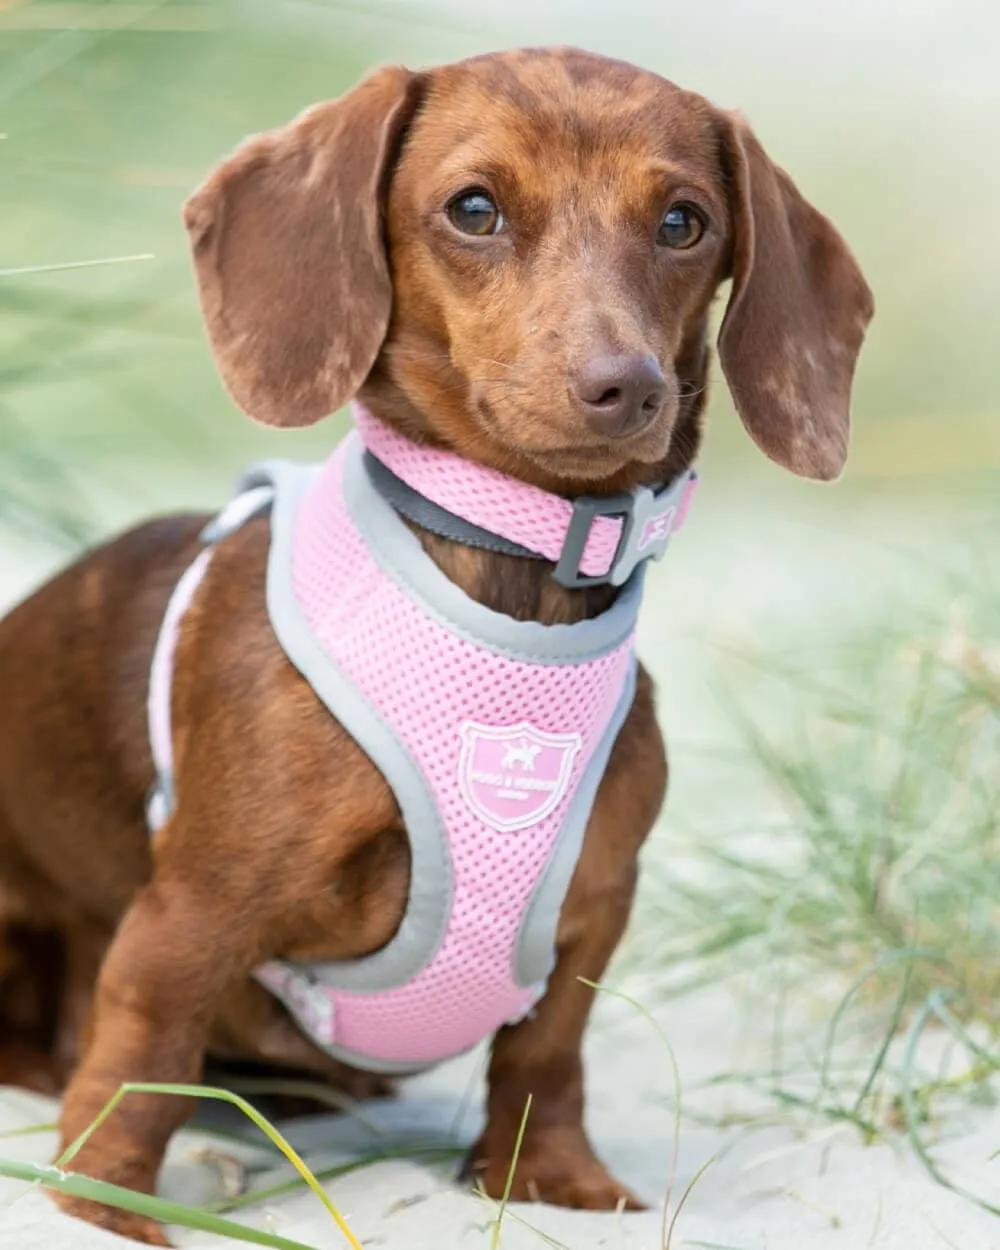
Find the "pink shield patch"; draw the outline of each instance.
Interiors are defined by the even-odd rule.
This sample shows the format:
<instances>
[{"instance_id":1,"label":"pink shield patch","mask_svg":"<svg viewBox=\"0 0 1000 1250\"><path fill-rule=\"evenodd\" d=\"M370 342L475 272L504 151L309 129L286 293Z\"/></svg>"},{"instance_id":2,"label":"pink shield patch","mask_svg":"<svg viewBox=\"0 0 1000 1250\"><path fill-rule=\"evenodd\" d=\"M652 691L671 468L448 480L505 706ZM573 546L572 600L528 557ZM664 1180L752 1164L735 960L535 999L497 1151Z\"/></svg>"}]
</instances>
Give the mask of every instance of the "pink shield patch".
<instances>
[{"instance_id":1,"label":"pink shield patch","mask_svg":"<svg viewBox=\"0 0 1000 1250\"><path fill-rule=\"evenodd\" d=\"M459 784L464 799L474 814L486 824L501 832L517 831L537 824L555 809L567 791L575 758L583 743L579 733L555 734L540 731L524 721L513 726L493 727L466 721L461 727L462 747L459 763Z\"/></svg>"}]
</instances>

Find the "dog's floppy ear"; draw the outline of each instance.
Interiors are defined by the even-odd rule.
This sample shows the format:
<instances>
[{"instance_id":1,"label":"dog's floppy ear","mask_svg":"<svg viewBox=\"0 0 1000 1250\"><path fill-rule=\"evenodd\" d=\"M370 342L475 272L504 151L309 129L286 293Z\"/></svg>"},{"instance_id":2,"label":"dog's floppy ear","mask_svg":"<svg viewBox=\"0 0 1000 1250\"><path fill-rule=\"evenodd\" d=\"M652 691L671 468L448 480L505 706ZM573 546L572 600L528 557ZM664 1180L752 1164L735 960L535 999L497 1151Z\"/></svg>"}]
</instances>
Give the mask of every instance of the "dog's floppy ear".
<instances>
[{"instance_id":1,"label":"dog's floppy ear","mask_svg":"<svg viewBox=\"0 0 1000 1250\"><path fill-rule=\"evenodd\" d=\"M785 172L773 164L742 118L720 113L722 155L729 179L732 220L732 290L719 335L720 360L738 412L751 437L772 460L802 477L834 480L844 468L849 444L851 387L863 337L874 310L872 294L849 248L832 224L805 200Z\"/></svg>"},{"instance_id":2,"label":"dog's floppy ear","mask_svg":"<svg viewBox=\"0 0 1000 1250\"><path fill-rule=\"evenodd\" d=\"M210 175L184 204L184 220L190 236L202 309L219 369L232 398L254 419L276 426L306 426L331 413L355 393L374 363L386 333L392 306L391 280L383 239L383 194L406 127L420 100L424 77L393 66L375 72L342 98L312 107L284 128L252 137Z\"/></svg>"}]
</instances>

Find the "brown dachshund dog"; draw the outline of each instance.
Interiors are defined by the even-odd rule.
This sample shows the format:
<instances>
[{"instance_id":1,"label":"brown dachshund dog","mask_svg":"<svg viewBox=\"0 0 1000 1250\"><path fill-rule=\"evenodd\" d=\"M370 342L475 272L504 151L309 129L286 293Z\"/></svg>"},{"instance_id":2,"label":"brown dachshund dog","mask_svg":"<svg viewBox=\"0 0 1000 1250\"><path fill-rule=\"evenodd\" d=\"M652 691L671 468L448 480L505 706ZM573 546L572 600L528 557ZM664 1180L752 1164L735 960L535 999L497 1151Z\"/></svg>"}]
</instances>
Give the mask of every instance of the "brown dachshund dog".
<instances>
[{"instance_id":1,"label":"brown dachshund dog","mask_svg":"<svg viewBox=\"0 0 1000 1250\"><path fill-rule=\"evenodd\" d=\"M184 206L208 333L227 389L251 417L282 428L315 423L356 395L385 424L568 498L672 481L692 463L700 444L709 363L708 314L721 283L733 280L717 348L745 428L768 457L805 478L834 479L846 460L853 372L874 303L846 242L768 157L744 121L644 70L579 51L555 49L492 54L423 73L384 67L342 97L241 145ZM221 543L179 634L172 699L178 807L151 841L143 807L154 774L144 718L151 654L169 595L197 551L204 517L177 516L144 525L81 559L0 621L0 1080L64 1093L62 1141L73 1142L125 1081L196 1082L208 1056L301 1072L359 1097L385 1089L383 1078L353 1070L316 1048L250 974L264 960L351 960L383 948L397 929L407 896L411 852L398 805L383 776L292 667L272 633L263 598L269 522L259 516ZM581 1043L593 993L629 919L640 849L664 801L667 767L649 676L640 671L637 692L602 779L557 931L558 963L535 1013L493 1038L486 1127L469 1160L488 1193L501 1194L527 1095L533 1098L513 1196L599 1210L638 1203L598 1160L584 1132ZM571 623L604 612L618 592L609 586L564 590L546 562L474 548L415 529L427 553L468 596L518 620ZM182 1099L134 1096L93 1136L73 1165L89 1176L151 1192L169 1139L193 1108ZM62 1208L151 1245L169 1244L151 1220L64 1198Z\"/></svg>"}]
</instances>

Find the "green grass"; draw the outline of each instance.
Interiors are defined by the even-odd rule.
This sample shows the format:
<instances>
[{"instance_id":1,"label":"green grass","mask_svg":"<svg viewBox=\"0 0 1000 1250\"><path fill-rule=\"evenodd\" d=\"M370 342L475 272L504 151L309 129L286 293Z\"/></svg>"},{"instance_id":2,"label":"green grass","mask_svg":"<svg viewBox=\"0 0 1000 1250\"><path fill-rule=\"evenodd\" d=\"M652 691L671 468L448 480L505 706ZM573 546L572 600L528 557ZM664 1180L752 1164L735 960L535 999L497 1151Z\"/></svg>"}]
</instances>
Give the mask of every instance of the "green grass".
<instances>
[{"instance_id":1,"label":"green grass","mask_svg":"<svg viewBox=\"0 0 1000 1250\"><path fill-rule=\"evenodd\" d=\"M1000 1029L996 1014L1000 976L1000 652L977 641L994 635L1000 596L983 580L972 593L979 612L970 623L938 617L881 620L855 641L795 659L758 652L724 664L723 701L744 742L743 765L756 797L747 823L720 833L696 830L680 865L670 869L648 899L638 943L646 936L647 959L675 995L718 982L748 986L758 1009L774 1013L772 1060L763 1070L725 1074L712 1084L739 1087L751 1098L732 1124L843 1122L870 1142L903 1132L936 1179L949 1183L933 1159L932 1139L941 1113L972 1103L994 1106L1000 1098ZM931 1068L923 1043L947 1038L942 1071ZM997 1214L1000 1210L987 1195L968 1195Z\"/></svg>"},{"instance_id":2,"label":"green grass","mask_svg":"<svg viewBox=\"0 0 1000 1250\"><path fill-rule=\"evenodd\" d=\"M80 31L47 28L28 19L52 6L24 3L0 14L0 98L5 103L0 158L4 188L4 238L0 246L0 494L4 521L26 525L63 545L78 546L107 530L110 514L135 516L161 505L187 506L222 494L242 463L273 449L275 440L237 414L221 390L199 322L179 205L212 164L248 132L286 119L311 99L343 91L375 57L376 28L346 13L342 36L322 52L302 27L273 30L243 5L151 3L145 9L174 17L172 30L132 21L139 7L109 5L76 5L83 20L102 9L102 21ZM329 432L285 441L285 449L325 446ZM148 254L153 259L95 266L94 261Z\"/></svg>"},{"instance_id":3,"label":"green grass","mask_svg":"<svg viewBox=\"0 0 1000 1250\"><path fill-rule=\"evenodd\" d=\"M752 960L778 950L807 985L814 971L835 957L837 970L846 978L866 974L857 996L880 998L900 974L893 960L905 957L915 999L941 988L958 995L973 1014L986 1016L1000 993L1000 857L995 855L1000 776L996 763L1000 734L1000 670L997 659L964 635L903 639L884 626L835 657L817 674L816 661L771 661L739 678L744 692L756 685L755 711L729 698L729 711L771 793L774 821L745 840L703 841L698 850L711 870L709 884L681 883L677 893L695 935L693 947L672 954L728 962L736 949Z\"/></svg>"},{"instance_id":4,"label":"green grass","mask_svg":"<svg viewBox=\"0 0 1000 1250\"><path fill-rule=\"evenodd\" d=\"M311 1250L315 1249L271 1233L237 1224L214 1212L166 1200L154 1195L143 1194L67 1171L68 1166L84 1146L129 1095L138 1093L226 1102L236 1107L255 1124L292 1165L303 1183L314 1192L347 1244L355 1250L360 1250L360 1244L308 1165L274 1126L250 1104L233 1092L213 1087L131 1083L123 1086L80 1137L50 1166L0 1159L0 1176L33 1183L58 1193L101 1203L118 1209L143 1215L160 1222L211 1233L231 1240L271 1247L275 1250Z\"/></svg>"},{"instance_id":5,"label":"green grass","mask_svg":"<svg viewBox=\"0 0 1000 1250\"><path fill-rule=\"evenodd\" d=\"M782 689L757 695L784 728L766 731L757 715L730 700L731 715L742 730L750 754L772 790L775 821L751 840L760 853L744 850L732 839L702 843L701 852L712 870L712 885L684 884L678 888L690 919L711 917L710 928L698 924L694 956L729 959L736 946L755 959L761 950L782 950L806 978L815 960L824 966L833 952L845 977L871 969L887 955L912 954L912 993L919 998L934 988L948 988L983 1014L1000 992L999 857L994 856L1000 783L995 754L1000 723L1000 676L971 644L956 658L935 644L901 643L884 634L849 649L841 666L829 668L818 677L812 661L798 670L788 664L756 675L759 684L781 683ZM880 996L899 970L873 970L858 994Z\"/></svg>"},{"instance_id":6,"label":"green grass","mask_svg":"<svg viewBox=\"0 0 1000 1250\"><path fill-rule=\"evenodd\" d=\"M174 1085L130 1083L123 1086L88 1128L67 1149L54 1166L60 1171L73 1160L125 1098L132 1094L161 1094L166 1096L201 1099L224 1102L236 1107L259 1128L272 1143L277 1146L324 1206L350 1246L355 1250L360 1250L360 1245L339 1212L304 1161L277 1129L246 1100L229 1090L191 1085Z\"/></svg>"},{"instance_id":7,"label":"green grass","mask_svg":"<svg viewBox=\"0 0 1000 1250\"><path fill-rule=\"evenodd\" d=\"M249 1102L233 1091L209 1086L131 1083L124 1085L89 1126L51 1166L0 1157L0 1177L32 1184L58 1193L102 1203L115 1208L143 1215L159 1222L208 1233L233 1241L255 1244L279 1250L317 1250L298 1242L225 1218L226 1213L268 1203L307 1188L313 1192L340 1235L342 1244L360 1250L360 1243L322 1184L388 1159L404 1157L428 1161L451 1160L461 1152L449 1143L435 1143L427 1147L396 1151L390 1148L331 1167L314 1170L273 1124ZM141 1093L222 1102L236 1107L264 1136L266 1142L291 1165L292 1176L275 1184L230 1195L215 1203L197 1207L130 1190L69 1171L73 1159L128 1096ZM53 1130L55 1125L33 1126L3 1136L10 1137ZM502 1221L506 1200L498 1214L497 1229ZM295 1092L313 1091L311 1086L303 1084Z\"/></svg>"}]
</instances>

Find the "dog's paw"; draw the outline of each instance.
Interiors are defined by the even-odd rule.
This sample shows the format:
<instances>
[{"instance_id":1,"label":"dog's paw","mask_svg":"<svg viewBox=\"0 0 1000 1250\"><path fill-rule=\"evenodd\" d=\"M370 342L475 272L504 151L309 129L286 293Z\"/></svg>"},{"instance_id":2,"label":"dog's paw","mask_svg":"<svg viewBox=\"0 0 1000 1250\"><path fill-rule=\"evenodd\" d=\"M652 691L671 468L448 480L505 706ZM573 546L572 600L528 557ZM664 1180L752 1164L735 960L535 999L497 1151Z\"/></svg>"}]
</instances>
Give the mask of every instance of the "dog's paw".
<instances>
[{"instance_id":1,"label":"dog's paw","mask_svg":"<svg viewBox=\"0 0 1000 1250\"><path fill-rule=\"evenodd\" d=\"M602 1211L622 1210L639 1211L646 1209L646 1205L628 1188L622 1184L602 1165L596 1164L585 1171L557 1174L541 1175L533 1182L529 1179L525 1186L526 1194L534 1200L569 1208Z\"/></svg>"},{"instance_id":2,"label":"dog's paw","mask_svg":"<svg viewBox=\"0 0 1000 1250\"><path fill-rule=\"evenodd\" d=\"M541 1148L519 1157L510 1192L512 1201L542 1202L561 1207L590 1210L645 1210L646 1206L632 1191L618 1181L585 1146L578 1153L548 1152ZM501 1199L507 1186L510 1161L501 1155L487 1155L475 1148L467 1160L463 1175L477 1184L491 1197Z\"/></svg>"},{"instance_id":3,"label":"dog's paw","mask_svg":"<svg viewBox=\"0 0 1000 1250\"><path fill-rule=\"evenodd\" d=\"M167 1248L172 1245L161 1226L148 1217L63 1195L53 1195L55 1202L64 1213L142 1244Z\"/></svg>"}]
</instances>

